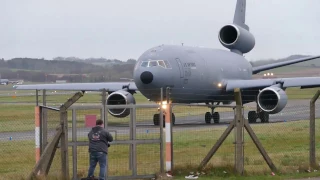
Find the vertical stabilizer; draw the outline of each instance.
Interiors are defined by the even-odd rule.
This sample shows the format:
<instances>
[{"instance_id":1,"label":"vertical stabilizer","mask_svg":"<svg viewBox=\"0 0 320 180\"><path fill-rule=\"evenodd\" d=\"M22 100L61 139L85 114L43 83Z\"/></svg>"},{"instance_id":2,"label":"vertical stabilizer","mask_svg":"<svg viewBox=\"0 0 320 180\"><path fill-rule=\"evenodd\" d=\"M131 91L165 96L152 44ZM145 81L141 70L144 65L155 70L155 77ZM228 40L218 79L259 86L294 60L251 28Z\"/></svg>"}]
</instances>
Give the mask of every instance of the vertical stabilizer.
<instances>
[{"instance_id":1,"label":"vertical stabilizer","mask_svg":"<svg viewBox=\"0 0 320 180\"><path fill-rule=\"evenodd\" d=\"M245 24L246 10L246 0L237 0L237 1L234 17L233 23L249 31L249 27Z\"/></svg>"},{"instance_id":2,"label":"vertical stabilizer","mask_svg":"<svg viewBox=\"0 0 320 180\"><path fill-rule=\"evenodd\" d=\"M246 0L237 0L234 17L233 23L232 24L228 24L222 27L219 32L219 40L222 45L227 48L232 52L242 55L249 52L254 48L255 44L255 39L253 35L249 32L249 27L245 24L246 10Z\"/></svg>"}]
</instances>

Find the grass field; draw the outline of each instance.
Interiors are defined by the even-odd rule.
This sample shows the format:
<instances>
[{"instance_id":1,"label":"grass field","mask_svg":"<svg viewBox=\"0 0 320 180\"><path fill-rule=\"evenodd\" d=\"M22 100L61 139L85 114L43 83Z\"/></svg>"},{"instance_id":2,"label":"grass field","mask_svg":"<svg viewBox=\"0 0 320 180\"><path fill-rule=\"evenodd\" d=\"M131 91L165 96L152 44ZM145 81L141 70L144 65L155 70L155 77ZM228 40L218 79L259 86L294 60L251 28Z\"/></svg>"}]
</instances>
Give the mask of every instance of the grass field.
<instances>
[{"instance_id":1,"label":"grass field","mask_svg":"<svg viewBox=\"0 0 320 180\"><path fill-rule=\"evenodd\" d=\"M10 88L7 86L0 86L0 103L9 102L36 102L35 91L27 90L13 90L12 87ZM310 99L314 95L317 90L320 90L320 88L315 88L303 89L292 87L294 88L287 88L286 91L289 99ZM48 103L55 102L60 103L64 102L73 95L77 91L47 91L47 97L46 99ZM97 92L86 92L84 96L77 102L82 103L96 103L101 102L101 94ZM154 103L149 101L138 91L134 96L137 103ZM43 98L42 97L42 91L39 91L39 102L42 102Z\"/></svg>"},{"instance_id":2,"label":"grass field","mask_svg":"<svg viewBox=\"0 0 320 180\"><path fill-rule=\"evenodd\" d=\"M309 140L308 121L301 121L299 122L291 122L272 124L262 124L252 125L255 131L264 146L277 167L281 173L272 178L290 177L295 176L304 176L301 174L308 166ZM209 129L176 131L173 136L174 140L174 148L175 176L182 179L187 175L189 171L194 171L213 144L223 132L226 126L222 126ZM14 102L35 102L35 96L16 96L22 93L35 93L32 91L18 91L15 95L11 89L1 90L0 94L5 94L8 96L0 96L0 132L19 132L34 130L34 104L14 104ZM35 164L34 157L34 140L28 141L15 139L0 141L0 179L15 179L26 176ZM231 179L238 178L233 175L232 171L234 155L233 132L227 139L210 163L205 171L207 179L212 179L227 178ZM270 172L266 164L256 148L247 135L245 137L245 165L246 175L256 177L269 177ZM159 162L159 146L153 145L140 145L137 150L138 156L138 172L148 174L158 172ZM124 145L114 145L110 150L110 175L130 175L131 172L128 167L128 146ZM205 107L183 106L178 106L173 109L177 117L203 114L209 110ZM288 88L287 92L289 99L311 99L315 93L319 88L301 90L297 88ZM78 174L83 176L87 173L88 158L87 147L78 147ZM158 110L152 108L150 109L137 109L137 121L146 121L151 120L153 114ZM71 97L70 93L69 95L51 95L47 97L47 103L57 107ZM90 103L99 103L101 96L98 94L87 93L75 104L80 105ZM100 114L99 110L80 110L77 112L78 128L84 127L84 116L87 114ZM49 122L51 127L55 127L59 120L59 115L55 112L49 111ZM112 118L109 114L108 119L111 124L124 124L129 122L129 118L120 119ZM50 174L53 175L59 172L59 150L58 155L54 161ZM140 94L135 95L137 103L141 104L152 103ZM145 135L140 138L149 138L159 136L156 134ZM320 130L319 118L316 125L316 133ZM317 151L317 162L320 162L320 153ZM71 111L69 114L69 125L71 128ZM230 111L230 109L220 109L217 111ZM320 135L318 132L316 139L320 139ZM320 146L318 143L316 149L319 150ZM315 175L320 173L308 173Z\"/></svg>"},{"instance_id":3,"label":"grass field","mask_svg":"<svg viewBox=\"0 0 320 180\"><path fill-rule=\"evenodd\" d=\"M33 130L34 126L34 113L35 97L34 95L24 96L17 96L22 92L20 91L13 95L9 95L14 91L4 91L0 91L0 107L0 132ZM175 113L176 117L180 117L194 115L199 115L203 114L209 110L205 107L201 107L189 106L185 105L183 106L178 106L174 107L173 112ZM289 99L305 99L310 100L314 95L319 88L314 88L301 90L297 88L290 88L286 90ZM58 108L60 105L73 95L74 91L70 94L58 94L48 92L49 94L46 99L48 105ZM101 98L100 94L94 93L86 93L83 97L78 100L75 104L76 105L84 106L88 103L96 103L97 105L101 102ZM140 109L136 112L138 116L137 121L144 121L152 119L153 114L157 113L157 110L153 108L149 109ZM81 110L78 114L78 122L84 122L84 118L85 114L95 114L99 116L100 112L97 108L96 110ZM137 104L155 104L147 100L144 96L139 93L138 92L135 96ZM108 121L111 123L128 123L129 119L125 118L121 119L110 116ZM233 111L228 108L217 108L216 110L219 112L228 111ZM58 114L50 111L53 119L58 116ZM39 97L39 103L42 104L42 97ZM68 115L71 124L71 112ZM32 91L27 91L29 93L35 93ZM18 103L24 103L22 102L30 104L18 104ZM7 94L6 97L2 95ZM21 91L25 93L26 91Z\"/></svg>"},{"instance_id":4,"label":"grass field","mask_svg":"<svg viewBox=\"0 0 320 180\"><path fill-rule=\"evenodd\" d=\"M0 91L0 103L9 102L9 103L16 102L28 102L32 103L32 102L36 103L36 98L35 91L23 91L19 90L21 91ZM47 92L46 101L48 103L55 103L59 104L64 103L67 99L72 97L76 92L77 91L59 91L57 92L53 91L49 91ZM102 98L100 93L92 92L93 93L88 92L76 102L79 103L100 103ZM138 93L134 95L135 98L138 103L151 103L151 102L147 100L144 96L139 93ZM39 103L42 103L43 99L42 94L42 92L39 92Z\"/></svg>"},{"instance_id":5,"label":"grass field","mask_svg":"<svg viewBox=\"0 0 320 180\"><path fill-rule=\"evenodd\" d=\"M272 124L258 124L252 126L254 130L279 172L276 173L276 177L282 177L299 175L308 169L309 155L309 146L308 121L300 121ZM226 127L222 126L220 127L174 132L173 136L174 148L174 175L182 177L186 175L191 171L196 171L196 168L212 146L220 136ZM10 179L20 177L25 177L30 171L34 164L34 141L24 141L0 141L0 170L1 178ZM232 132L205 168L206 178L235 178L232 169L234 161L234 137ZM271 172L267 165L247 134L245 132L245 176L270 176ZM137 150L138 174L151 174L159 171L159 145L138 145ZM118 175L130 175L131 172L128 166L128 145L112 145L109 151L109 174L113 176ZM78 147L78 175L82 177L86 175L88 166L88 156L87 147ZM59 173L60 150L58 150L49 174L53 176ZM70 172L72 172L72 152L70 147L69 155L70 163ZM316 132L320 131L320 123L316 123ZM317 162L320 162L320 151L317 151ZM316 139L320 139L320 134L316 133ZM159 134L149 134L153 137L157 137ZM319 150L320 144L315 147ZM316 173L308 173L310 175Z\"/></svg>"},{"instance_id":6,"label":"grass field","mask_svg":"<svg viewBox=\"0 0 320 180\"><path fill-rule=\"evenodd\" d=\"M267 72L272 72L276 74L286 73L290 73L299 71L303 71L313 69L320 69L318 68L313 68L309 67L297 66L292 65L290 66L286 66L278 68L272 69L273 70L264 71L258 74L263 74Z\"/></svg>"},{"instance_id":7,"label":"grass field","mask_svg":"<svg viewBox=\"0 0 320 180\"><path fill-rule=\"evenodd\" d=\"M0 103L0 132L18 132L34 130L34 110L35 106L31 105L9 105ZM177 106L172 109L176 117L184 117L196 115L204 115L208 111L208 107L184 106ZM137 122L147 121L148 122L152 122L153 115L159 112L154 108L138 108L136 111L137 118L136 119ZM76 114L78 128L85 127L85 115L97 115L97 117L100 117L100 110L97 105L97 109L85 110L77 110ZM112 116L108 112L108 121L109 125L129 124L130 118L128 115L126 118L116 118ZM54 124L58 124L59 120L59 113L55 111L48 110L48 123L51 123L55 128ZM231 108L217 108L216 110L220 112L233 111ZM72 121L72 114L70 110L68 116L69 127L71 127Z\"/></svg>"}]
</instances>

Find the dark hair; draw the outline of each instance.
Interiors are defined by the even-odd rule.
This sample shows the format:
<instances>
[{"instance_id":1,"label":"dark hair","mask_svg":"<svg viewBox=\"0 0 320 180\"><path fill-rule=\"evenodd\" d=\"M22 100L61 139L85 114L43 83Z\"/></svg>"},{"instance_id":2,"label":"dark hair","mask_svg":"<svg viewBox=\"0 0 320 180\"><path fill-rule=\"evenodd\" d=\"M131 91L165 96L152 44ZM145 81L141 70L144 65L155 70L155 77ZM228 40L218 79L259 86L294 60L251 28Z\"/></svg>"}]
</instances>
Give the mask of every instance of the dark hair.
<instances>
[{"instance_id":1,"label":"dark hair","mask_svg":"<svg viewBox=\"0 0 320 180\"><path fill-rule=\"evenodd\" d=\"M96 125L102 125L103 123L104 122L100 119L97 119L96 121Z\"/></svg>"}]
</instances>

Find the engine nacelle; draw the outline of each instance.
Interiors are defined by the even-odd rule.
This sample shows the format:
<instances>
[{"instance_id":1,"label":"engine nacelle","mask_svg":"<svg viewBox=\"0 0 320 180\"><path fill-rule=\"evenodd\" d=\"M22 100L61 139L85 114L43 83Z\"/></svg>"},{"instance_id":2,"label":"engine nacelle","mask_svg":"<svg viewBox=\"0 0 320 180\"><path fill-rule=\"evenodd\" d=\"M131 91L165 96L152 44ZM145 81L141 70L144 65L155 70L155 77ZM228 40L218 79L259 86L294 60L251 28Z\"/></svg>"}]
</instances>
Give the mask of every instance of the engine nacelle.
<instances>
[{"instance_id":1,"label":"engine nacelle","mask_svg":"<svg viewBox=\"0 0 320 180\"><path fill-rule=\"evenodd\" d=\"M285 107L287 103L287 99L288 99L286 94L285 91L278 87L271 87L273 86L265 88L258 93L257 101L259 106L262 110L267 112L270 114L274 114L279 112Z\"/></svg>"},{"instance_id":2,"label":"engine nacelle","mask_svg":"<svg viewBox=\"0 0 320 180\"><path fill-rule=\"evenodd\" d=\"M219 34L219 40L222 45L227 48L231 50L237 50L243 53L246 53L250 51L254 48L255 44L255 39L253 35L247 30L243 28L233 24L228 24L230 25L226 25L220 29Z\"/></svg>"},{"instance_id":3,"label":"engine nacelle","mask_svg":"<svg viewBox=\"0 0 320 180\"><path fill-rule=\"evenodd\" d=\"M135 99L132 94L126 91L122 90L118 90L110 94L107 99L106 102L107 105L120 105L135 104ZM130 109L124 108L117 108L111 109L112 108L108 109L108 111L111 115L115 117L122 118L128 116L130 113Z\"/></svg>"}]
</instances>

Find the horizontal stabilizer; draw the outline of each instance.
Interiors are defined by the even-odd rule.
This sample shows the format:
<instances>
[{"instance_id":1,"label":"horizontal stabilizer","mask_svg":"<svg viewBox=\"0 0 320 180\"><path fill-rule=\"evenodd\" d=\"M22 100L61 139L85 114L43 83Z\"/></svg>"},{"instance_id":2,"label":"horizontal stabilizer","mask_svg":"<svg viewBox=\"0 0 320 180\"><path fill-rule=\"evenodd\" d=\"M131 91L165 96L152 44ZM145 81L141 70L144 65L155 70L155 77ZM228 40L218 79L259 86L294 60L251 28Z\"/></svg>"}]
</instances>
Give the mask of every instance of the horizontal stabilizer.
<instances>
[{"instance_id":1,"label":"horizontal stabilizer","mask_svg":"<svg viewBox=\"0 0 320 180\"><path fill-rule=\"evenodd\" d=\"M252 68L252 74L256 74L262 71L263 71L276 68L289 65L298 63L306 61L313 60L319 58L320 58L320 56L314 56L312 57L308 57L302 58L280 62L264 65L255 67Z\"/></svg>"}]
</instances>

